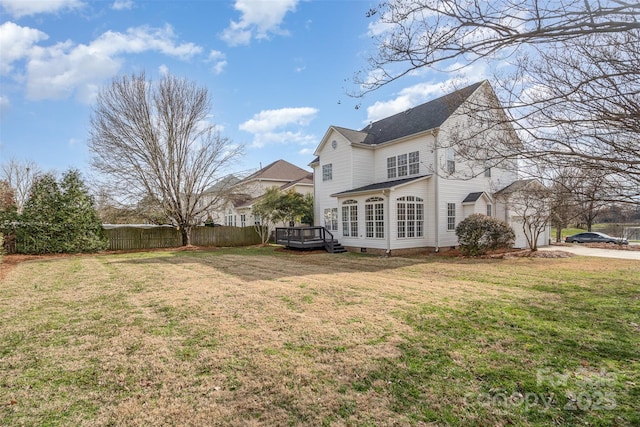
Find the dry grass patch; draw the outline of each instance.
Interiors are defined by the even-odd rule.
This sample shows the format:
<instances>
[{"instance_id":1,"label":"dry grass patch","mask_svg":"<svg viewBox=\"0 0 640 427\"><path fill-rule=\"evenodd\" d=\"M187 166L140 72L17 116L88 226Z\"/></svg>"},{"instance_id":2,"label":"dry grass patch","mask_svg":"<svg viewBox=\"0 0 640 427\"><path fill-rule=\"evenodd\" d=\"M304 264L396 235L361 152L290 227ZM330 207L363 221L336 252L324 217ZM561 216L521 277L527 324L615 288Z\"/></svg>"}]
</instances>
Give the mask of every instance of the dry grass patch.
<instances>
[{"instance_id":1,"label":"dry grass patch","mask_svg":"<svg viewBox=\"0 0 640 427\"><path fill-rule=\"evenodd\" d=\"M635 331L640 285L628 277L638 277L640 266L623 260L553 259L480 260L380 258L371 256L316 254L298 256L268 248L163 252L75 257L24 262L3 279L0 300L0 425L417 425L431 422L463 425L507 423L545 425L552 419L585 421L612 420L623 426L637 407L631 398L637 387L624 384L638 381L638 359L628 360L630 348L638 343ZM562 395L550 410L484 405L473 397L497 387L544 393L535 383L536 369L549 369L556 373L573 372L585 361L589 366L616 371L616 411L564 411L567 398ZM615 340L621 343L616 354L600 349ZM599 319L585 340L583 322ZM586 306L599 313L584 316Z\"/></svg>"}]
</instances>

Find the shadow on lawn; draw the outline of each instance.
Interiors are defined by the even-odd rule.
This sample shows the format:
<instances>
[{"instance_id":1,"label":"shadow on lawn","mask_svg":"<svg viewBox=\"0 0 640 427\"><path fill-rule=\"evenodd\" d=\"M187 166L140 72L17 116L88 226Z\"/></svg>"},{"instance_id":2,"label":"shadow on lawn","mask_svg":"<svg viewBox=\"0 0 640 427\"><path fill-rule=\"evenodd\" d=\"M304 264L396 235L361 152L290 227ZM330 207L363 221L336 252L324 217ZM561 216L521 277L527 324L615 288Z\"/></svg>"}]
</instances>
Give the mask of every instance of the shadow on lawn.
<instances>
[{"instance_id":1,"label":"shadow on lawn","mask_svg":"<svg viewBox=\"0 0 640 427\"><path fill-rule=\"evenodd\" d=\"M276 247L265 247L202 249L191 251L170 251L158 253L129 254L123 259L110 261L114 263L121 263L135 265L152 264L181 266L187 269L193 269L194 263L202 268L204 275L209 268L236 277L243 281L274 280L285 277L344 273L377 272L412 266L419 264L438 262L467 264L482 263L494 263L502 261L484 259L480 260L429 256L409 258L393 257L384 257L354 253L332 254L317 251L304 253L305 252L283 251Z\"/></svg>"}]
</instances>

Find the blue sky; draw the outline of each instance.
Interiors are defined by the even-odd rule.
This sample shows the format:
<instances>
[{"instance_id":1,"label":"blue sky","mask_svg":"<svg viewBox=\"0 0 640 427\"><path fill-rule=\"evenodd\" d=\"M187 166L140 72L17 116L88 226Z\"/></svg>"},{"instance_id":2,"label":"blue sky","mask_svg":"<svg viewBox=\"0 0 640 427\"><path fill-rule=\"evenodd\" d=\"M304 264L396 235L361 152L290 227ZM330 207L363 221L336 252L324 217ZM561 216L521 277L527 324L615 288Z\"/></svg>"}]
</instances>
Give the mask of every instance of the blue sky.
<instances>
[{"instance_id":1,"label":"blue sky","mask_svg":"<svg viewBox=\"0 0 640 427\"><path fill-rule=\"evenodd\" d=\"M365 13L379 1L303 1L299 0L167 1L0 0L0 164L12 158L35 161L42 169L62 171L72 167L90 174L86 143L91 106L97 92L115 76L143 70L154 79L168 72L206 86L213 100L211 119L233 143L244 145L246 154L234 167L237 172L253 169L282 158L304 168L313 158L312 153L330 125L359 129L368 123L406 109L441 95L452 75L427 72L417 73L361 99L350 98L346 92L353 89L352 76L366 66L366 58L375 48L371 36L385 30ZM466 70L469 83L486 78L486 70L479 66Z\"/></svg>"}]
</instances>

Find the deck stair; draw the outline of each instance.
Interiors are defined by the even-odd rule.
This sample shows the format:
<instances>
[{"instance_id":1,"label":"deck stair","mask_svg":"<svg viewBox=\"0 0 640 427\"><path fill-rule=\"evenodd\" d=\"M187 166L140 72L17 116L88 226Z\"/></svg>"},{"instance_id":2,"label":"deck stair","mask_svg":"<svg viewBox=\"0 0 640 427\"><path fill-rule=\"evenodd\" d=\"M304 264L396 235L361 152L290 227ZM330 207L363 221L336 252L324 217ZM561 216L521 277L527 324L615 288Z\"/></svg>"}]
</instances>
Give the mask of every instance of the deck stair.
<instances>
[{"instance_id":1,"label":"deck stair","mask_svg":"<svg viewBox=\"0 0 640 427\"><path fill-rule=\"evenodd\" d=\"M340 244L338 240L333 239L333 240L327 242L325 246L325 250L330 253L343 253L347 252L346 248L341 244Z\"/></svg>"}]
</instances>

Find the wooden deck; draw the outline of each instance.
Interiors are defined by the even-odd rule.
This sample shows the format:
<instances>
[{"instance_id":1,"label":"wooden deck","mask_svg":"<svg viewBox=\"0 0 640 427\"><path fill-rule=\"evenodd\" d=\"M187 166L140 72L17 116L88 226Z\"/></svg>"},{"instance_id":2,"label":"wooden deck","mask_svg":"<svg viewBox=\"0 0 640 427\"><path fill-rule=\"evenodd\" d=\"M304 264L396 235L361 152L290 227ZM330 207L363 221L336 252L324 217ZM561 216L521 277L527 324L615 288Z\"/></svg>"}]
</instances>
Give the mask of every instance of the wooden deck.
<instances>
[{"instance_id":1,"label":"wooden deck","mask_svg":"<svg viewBox=\"0 0 640 427\"><path fill-rule=\"evenodd\" d=\"M337 253L346 252L343 246L334 238L333 234L323 227L290 227L288 228L276 228L276 243L283 245L288 248L301 249L301 250L324 249L331 253Z\"/></svg>"}]
</instances>

